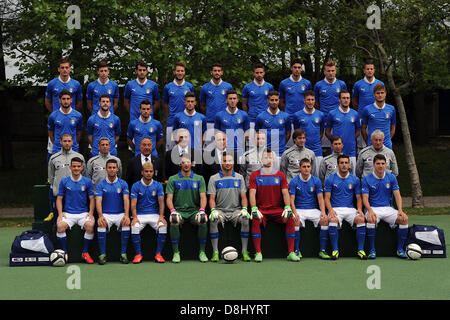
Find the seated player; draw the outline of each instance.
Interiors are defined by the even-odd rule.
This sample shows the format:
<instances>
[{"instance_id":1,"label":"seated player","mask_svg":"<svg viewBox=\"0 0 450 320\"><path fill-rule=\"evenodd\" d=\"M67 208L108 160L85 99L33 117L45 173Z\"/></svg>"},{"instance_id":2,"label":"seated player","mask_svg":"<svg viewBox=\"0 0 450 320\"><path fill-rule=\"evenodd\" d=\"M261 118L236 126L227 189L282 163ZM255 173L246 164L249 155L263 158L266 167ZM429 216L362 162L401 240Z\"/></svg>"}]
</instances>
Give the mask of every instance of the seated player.
<instances>
[{"instance_id":1,"label":"seated player","mask_svg":"<svg viewBox=\"0 0 450 320\"><path fill-rule=\"evenodd\" d=\"M369 243L369 252L368 259L376 259L375 242L376 226L380 220L387 222L393 228L398 225L397 236L398 234L397 255L401 258L407 258L404 249L405 240L408 234L408 216L402 211L402 200L397 180L394 175L386 171L386 160L385 156L381 154L376 154L373 159L373 165L374 169L373 173L364 177L362 181L362 196L363 204L366 209L366 231ZM398 211L391 207L391 203L392 195L395 199Z\"/></svg>"},{"instance_id":2,"label":"seated player","mask_svg":"<svg viewBox=\"0 0 450 320\"><path fill-rule=\"evenodd\" d=\"M216 174L211 177L208 184L209 204L211 209L211 213L209 217L210 223L210 235L213 251L212 262L219 262L218 240L219 236L218 227L218 223L232 222L235 227L240 223L240 231L242 247L242 257L244 261L252 261L247 250L249 230L249 220L251 217L247 209L248 204L245 181L243 176L233 170L234 160L232 155L225 153L222 156L222 169Z\"/></svg>"},{"instance_id":3,"label":"seated player","mask_svg":"<svg viewBox=\"0 0 450 320\"><path fill-rule=\"evenodd\" d=\"M107 229L110 229L112 225L116 225L117 229L121 234L121 250L120 261L125 264L129 263L126 253L128 241L130 236L129 199L129 190L126 181L118 178L119 164L117 160L113 159L106 160L106 171L107 177L101 181L97 186L95 194L96 206L96 210L98 214L98 222L97 235L100 255L98 263L102 265L106 263L106 235Z\"/></svg>"},{"instance_id":4,"label":"seated player","mask_svg":"<svg viewBox=\"0 0 450 320\"><path fill-rule=\"evenodd\" d=\"M145 162L142 166L142 179L133 184L130 197L131 201L131 211L132 215L131 230L131 236L134 249L136 254L133 260L134 264L142 263L143 258L141 248L141 240L140 233L148 223L157 233L157 246L154 259L158 263L164 263L165 261L161 254L161 252L164 246L167 234L167 223L164 217L164 191L161 183L153 179L154 170L152 162Z\"/></svg>"},{"instance_id":5,"label":"seated player","mask_svg":"<svg viewBox=\"0 0 450 320\"><path fill-rule=\"evenodd\" d=\"M76 223L85 230L84 237L84 244L81 259L89 264L95 263L88 252L91 243L94 237L94 218L93 213L95 205L93 183L89 178L82 176L83 164L83 160L77 157L71 159L69 168L71 172L71 175L62 179L59 185L59 190L56 201L56 207L58 212L57 225L57 238L61 249L67 253L66 242L67 242L66 233L67 228L71 229Z\"/></svg>"},{"instance_id":6,"label":"seated player","mask_svg":"<svg viewBox=\"0 0 450 320\"><path fill-rule=\"evenodd\" d=\"M325 195L324 197L325 205L328 211L329 230L329 236L332 247L332 252L331 259L335 260L339 258L338 239L338 226L342 227L343 220L347 221L352 226L356 226L357 254L360 259L367 259L367 255L364 251L365 233L366 233L365 220L362 210L362 204L360 182L358 178L350 172L351 161L349 155L340 155L337 157L338 171L330 175L325 181L324 191ZM356 197L356 210L353 205L354 197Z\"/></svg>"},{"instance_id":7,"label":"seated player","mask_svg":"<svg viewBox=\"0 0 450 320\"><path fill-rule=\"evenodd\" d=\"M320 224L320 231L319 236L320 244L319 257L323 259L330 259L330 256L325 251L328 240L328 218L325 212L325 207L323 197L322 185L320 179L311 174L312 167L309 159L304 158L299 163L300 174L292 179L289 185L289 192L291 200L291 205L295 218L295 250L299 258L303 257L299 249L300 237L300 227L305 227L306 220L312 221L316 229Z\"/></svg>"},{"instance_id":8,"label":"seated player","mask_svg":"<svg viewBox=\"0 0 450 320\"><path fill-rule=\"evenodd\" d=\"M172 262L177 263L181 261L179 248L180 228L180 224L188 221L193 225L198 227L198 239L200 248L199 253L199 260L206 263L208 259L205 252L207 233L208 232L207 225L208 218L205 212L205 208L207 203L206 190L206 185L203 177L197 174L192 171L192 164L189 157L182 156L180 164L181 169L179 173L170 177L166 186L166 200L167 206L170 211L170 233L173 251L173 257Z\"/></svg>"},{"instance_id":9,"label":"seated player","mask_svg":"<svg viewBox=\"0 0 450 320\"><path fill-rule=\"evenodd\" d=\"M252 219L252 237L256 253L254 258L255 262L262 262L261 239L261 231L260 227L261 221L265 227L269 219L277 223L286 224L286 237L289 253L287 257L288 261L298 261L300 260L294 251L294 224L293 213L291 210L288 188L288 183L284 174L280 171L273 168L274 157L271 148L266 148L262 156L262 167L251 174L249 182L249 198L251 207Z\"/></svg>"}]
</instances>

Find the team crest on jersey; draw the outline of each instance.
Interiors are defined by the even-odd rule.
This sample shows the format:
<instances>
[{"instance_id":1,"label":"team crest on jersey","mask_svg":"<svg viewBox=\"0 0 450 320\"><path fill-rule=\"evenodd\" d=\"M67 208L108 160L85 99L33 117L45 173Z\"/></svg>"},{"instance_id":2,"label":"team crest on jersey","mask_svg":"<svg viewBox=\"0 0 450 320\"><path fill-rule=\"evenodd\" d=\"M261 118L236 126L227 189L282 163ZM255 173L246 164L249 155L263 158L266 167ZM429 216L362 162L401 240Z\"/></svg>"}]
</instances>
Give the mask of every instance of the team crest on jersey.
<instances>
[{"instance_id":1,"label":"team crest on jersey","mask_svg":"<svg viewBox=\"0 0 450 320\"><path fill-rule=\"evenodd\" d=\"M388 182L386 185L387 190L388 189L390 188L390 184Z\"/></svg>"},{"instance_id":2,"label":"team crest on jersey","mask_svg":"<svg viewBox=\"0 0 450 320\"><path fill-rule=\"evenodd\" d=\"M353 187L354 186L350 183L348 186L348 189L352 189Z\"/></svg>"},{"instance_id":3,"label":"team crest on jersey","mask_svg":"<svg viewBox=\"0 0 450 320\"><path fill-rule=\"evenodd\" d=\"M302 91L305 91L306 88L305 85L302 85L301 88Z\"/></svg>"},{"instance_id":4,"label":"team crest on jersey","mask_svg":"<svg viewBox=\"0 0 450 320\"><path fill-rule=\"evenodd\" d=\"M341 91L340 88L337 88L336 91L338 93Z\"/></svg>"},{"instance_id":5,"label":"team crest on jersey","mask_svg":"<svg viewBox=\"0 0 450 320\"><path fill-rule=\"evenodd\" d=\"M389 119L390 118L390 114L388 113L386 113L386 119Z\"/></svg>"},{"instance_id":6,"label":"team crest on jersey","mask_svg":"<svg viewBox=\"0 0 450 320\"><path fill-rule=\"evenodd\" d=\"M146 89L146 93L149 94L150 94L150 89Z\"/></svg>"},{"instance_id":7,"label":"team crest on jersey","mask_svg":"<svg viewBox=\"0 0 450 320\"><path fill-rule=\"evenodd\" d=\"M221 92L223 96L224 94L225 96L225 92L226 93L224 89L223 88Z\"/></svg>"},{"instance_id":8,"label":"team crest on jersey","mask_svg":"<svg viewBox=\"0 0 450 320\"><path fill-rule=\"evenodd\" d=\"M73 88L70 88L69 90L72 94L73 92Z\"/></svg>"},{"instance_id":9,"label":"team crest on jersey","mask_svg":"<svg viewBox=\"0 0 450 320\"><path fill-rule=\"evenodd\" d=\"M240 118L237 119L238 124L242 123L242 119Z\"/></svg>"},{"instance_id":10,"label":"team crest on jersey","mask_svg":"<svg viewBox=\"0 0 450 320\"><path fill-rule=\"evenodd\" d=\"M193 188L197 189L196 188L198 187L198 183L197 182L193 182Z\"/></svg>"},{"instance_id":11,"label":"team crest on jersey","mask_svg":"<svg viewBox=\"0 0 450 320\"><path fill-rule=\"evenodd\" d=\"M279 184L280 181L279 178L275 178L275 183L278 184Z\"/></svg>"},{"instance_id":12,"label":"team crest on jersey","mask_svg":"<svg viewBox=\"0 0 450 320\"><path fill-rule=\"evenodd\" d=\"M196 126L200 125L200 121L199 120L195 120L194 123L195 127Z\"/></svg>"},{"instance_id":13,"label":"team crest on jersey","mask_svg":"<svg viewBox=\"0 0 450 320\"><path fill-rule=\"evenodd\" d=\"M108 89L108 94L112 94L112 89Z\"/></svg>"},{"instance_id":14,"label":"team crest on jersey","mask_svg":"<svg viewBox=\"0 0 450 320\"><path fill-rule=\"evenodd\" d=\"M264 93L266 95L268 95L268 90L265 90Z\"/></svg>"},{"instance_id":15,"label":"team crest on jersey","mask_svg":"<svg viewBox=\"0 0 450 320\"><path fill-rule=\"evenodd\" d=\"M151 134L152 133L154 132L154 128L152 127L151 126L149 130Z\"/></svg>"},{"instance_id":16,"label":"team crest on jersey","mask_svg":"<svg viewBox=\"0 0 450 320\"><path fill-rule=\"evenodd\" d=\"M310 192L314 192L314 186L311 186L309 189Z\"/></svg>"},{"instance_id":17,"label":"team crest on jersey","mask_svg":"<svg viewBox=\"0 0 450 320\"><path fill-rule=\"evenodd\" d=\"M75 119L71 119L70 123L73 125L75 125Z\"/></svg>"},{"instance_id":18,"label":"team crest on jersey","mask_svg":"<svg viewBox=\"0 0 450 320\"><path fill-rule=\"evenodd\" d=\"M283 119L279 119L279 123L282 124L283 124L284 120Z\"/></svg>"},{"instance_id":19,"label":"team crest on jersey","mask_svg":"<svg viewBox=\"0 0 450 320\"><path fill-rule=\"evenodd\" d=\"M355 122L355 118L353 117L351 117L351 121L352 123Z\"/></svg>"},{"instance_id":20,"label":"team crest on jersey","mask_svg":"<svg viewBox=\"0 0 450 320\"><path fill-rule=\"evenodd\" d=\"M235 181L234 184L235 187L239 187L239 181Z\"/></svg>"},{"instance_id":21,"label":"team crest on jersey","mask_svg":"<svg viewBox=\"0 0 450 320\"><path fill-rule=\"evenodd\" d=\"M318 123L319 123L319 118L315 118L315 122Z\"/></svg>"},{"instance_id":22,"label":"team crest on jersey","mask_svg":"<svg viewBox=\"0 0 450 320\"><path fill-rule=\"evenodd\" d=\"M156 196L156 190L153 190L152 192L152 196Z\"/></svg>"},{"instance_id":23,"label":"team crest on jersey","mask_svg":"<svg viewBox=\"0 0 450 320\"><path fill-rule=\"evenodd\" d=\"M110 123L109 126L111 128L113 128L113 123Z\"/></svg>"},{"instance_id":24,"label":"team crest on jersey","mask_svg":"<svg viewBox=\"0 0 450 320\"><path fill-rule=\"evenodd\" d=\"M86 189L86 188L83 184L81 187L81 191L85 191Z\"/></svg>"},{"instance_id":25,"label":"team crest on jersey","mask_svg":"<svg viewBox=\"0 0 450 320\"><path fill-rule=\"evenodd\" d=\"M184 95L187 95L185 94L189 91L185 89L184 91Z\"/></svg>"},{"instance_id":26,"label":"team crest on jersey","mask_svg":"<svg viewBox=\"0 0 450 320\"><path fill-rule=\"evenodd\" d=\"M116 189L117 193L121 193L121 191L122 191L120 187L119 187Z\"/></svg>"}]
</instances>

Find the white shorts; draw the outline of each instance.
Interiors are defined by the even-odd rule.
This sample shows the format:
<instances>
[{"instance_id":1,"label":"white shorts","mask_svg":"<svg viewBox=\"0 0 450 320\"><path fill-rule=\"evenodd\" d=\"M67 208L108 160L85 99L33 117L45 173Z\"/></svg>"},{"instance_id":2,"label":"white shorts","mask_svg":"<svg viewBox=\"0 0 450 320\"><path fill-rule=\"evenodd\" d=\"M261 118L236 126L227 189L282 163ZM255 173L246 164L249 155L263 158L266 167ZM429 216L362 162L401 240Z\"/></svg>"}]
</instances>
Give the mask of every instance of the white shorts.
<instances>
[{"instance_id":1,"label":"white shorts","mask_svg":"<svg viewBox=\"0 0 450 320\"><path fill-rule=\"evenodd\" d=\"M86 212L78 214L74 214L63 212L64 218L63 216L62 221L66 223L69 227L70 230L75 224L76 224L80 226L83 230L86 222L90 221L90 216L89 218L88 212Z\"/></svg>"},{"instance_id":2,"label":"white shorts","mask_svg":"<svg viewBox=\"0 0 450 320\"><path fill-rule=\"evenodd\" d=\"M305 227L305 221L308 220L313 222L315 228L319 225L321 211L317 209L296 209L297 213L300 217L301 227Z\"/></svg>"},{"instance_id":3,"label":"white shorts","mask_svg":"<svg viewBox=\"0 0 450 320\"><path fill-rule=\"evenodd\" d=\"M392 229L396 225L396 221L398 217L398 211L395 209L391 207L372 207L373 210L377 217L376 225L377 223L377 226L381 219L382 220L389 224ZM367 210L366 212L366 218L367 216Z\"/></svg>"},{"instance_id":4,"label":"white shorts","mask_svg":"<svg viewBox=\"0 0 450 320\"><path fill-rule=\"evenodd\" d=\"M342 207L338 207L336 208L332 208L336 211L337 217L339 221L339 226L342 227L342 223L344 220L346 221L352 226L354 225L354 221L357 216L355 208Z\"/></svg>"},{"instance_id":5,"label":"white shorts","mask_svg":"<svg viewBox=\"0 0 450 320\"><path fill-rule=\"evenodd\" d=\"M121 226L121 221L124 216L124 213L120 213L122 214L103 214L107 222L107 227L108 231L114 224L117 228L117 230L120 230Z\"/></svg>"},{"instance_id":6,"label":"white shorts","mask_svg":"<svg viewBox=\"0 0 450 320\"><path fill-rule=\"evenodd\" d=\"M162 230L159 229L164 225L162 222L158 222L159 218L159 214L146 214L140 215L138 214L137 216L139 220L139 223L136 223L133 227L132 225L131 232L133 234L138 234L144 229L146 225L150 225L156 232L167 233L167 227Z\"/></svg>"}]
</instances>

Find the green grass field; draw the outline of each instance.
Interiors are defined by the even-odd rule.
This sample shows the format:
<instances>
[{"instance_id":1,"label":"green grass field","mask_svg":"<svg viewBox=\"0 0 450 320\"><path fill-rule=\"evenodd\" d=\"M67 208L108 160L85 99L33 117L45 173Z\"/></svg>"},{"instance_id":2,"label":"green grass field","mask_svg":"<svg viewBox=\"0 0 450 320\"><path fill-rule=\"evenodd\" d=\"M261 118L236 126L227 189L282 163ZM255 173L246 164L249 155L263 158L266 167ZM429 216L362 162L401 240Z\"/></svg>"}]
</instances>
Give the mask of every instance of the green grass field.
<instances>
[{"instance_id":1,"label":"green grass field","mask_svg":"<svg viewBox=\"0 0 450 320\"><path fill-rule=\"evenodd\" d=\"M260 264L239 261L233 264L225 264L201 263L197 261L183 261L179 264L166 263L162 265L147 261L139 265L123 265L117 262L110 262L103 266L79 264L70 264L60 268L52 267L8 267L9 253L12 241L25 228L0 228L0 300L15 300L19 299L44 300L99 300L226 300L380 300L446 300L450 299L450 259L422 259L418 261L401 260L394 257L382 257L369 261L361 261L353 257L343 257L336 261L324 261L314 258L305 258L298 263L292 263L279 259L266 259ZM450 216L410 216L410 223L438 225L446 234L450 234ZM72 283L67 268L73 265L79 266L81 289L68 289L67 282ZM368 289L367 282L371 283L373 266L379 267L380 289Z\"/></svg>"}]
</instances>

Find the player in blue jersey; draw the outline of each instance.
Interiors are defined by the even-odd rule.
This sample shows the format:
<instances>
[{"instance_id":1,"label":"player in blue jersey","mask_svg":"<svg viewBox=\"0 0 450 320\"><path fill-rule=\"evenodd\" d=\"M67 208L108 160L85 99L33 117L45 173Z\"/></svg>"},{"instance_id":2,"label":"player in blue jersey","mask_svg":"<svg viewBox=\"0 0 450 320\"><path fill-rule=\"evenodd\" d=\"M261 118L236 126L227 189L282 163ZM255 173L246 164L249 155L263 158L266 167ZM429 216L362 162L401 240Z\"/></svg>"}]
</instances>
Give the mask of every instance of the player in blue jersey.
<instances>
[{"instance_id":1,"label":"player in blue jersey","mask_svg":"<svg viewBox=\"0 0 450 320\"><path fill-rule=\"evenodd\" d=\"M157 112L159 108L159 102L160 98L159 89L157 83L151 80L147 79L148 69L148 65L143 61L141 61L136 64L135 72L137 75L137 79L129 81L125 86L124 91L124 106L126 110L130 113L130 121L137 119L140 115L139 109L142 101L146 100L150 101L150 103L152 110L152 115L153 117L153 112Z\"/></svg>"},{"instance_id":2,"label":"player in blue jersey","mask_svg":"<svg viewBox=\"0 0 450 320\"><path fill-rule=\"evenodd\" d=\"M172 137L173 125L175 115L179 113L184 111L185 107L185 96L187 92L194 92L194 86L189 82L185 81L186 67L183 62L176 62L173 73L174 75L174 80L164 86L163 93L163 97L164 105L166 112L168 116L167 122L166 137L166 151L171 150L175 144L174 140L169 137Z\"/></svg>"},{"instance_id":3,"label":"player in blue jersey","mask_svg":"<svg viewBox=\"0 0 450 320\"><path fill-rule=\"evenodd\" d=\"M351 100L349 91L344 89L339 94L339 98L340 104L338 108L329 112L326 122L325 136L332 142L333 136L340 136L344 145L342 152L350 157L350 159L353 165L353 170L356 166L356 141L360 134L360 123L358 113L354 110L350 108L350 104Z\"/></svg>"},{"instance_id":4,"label":"player in blue jersey","mask_svg":"<svg viewBox=\"0 0 450 320\"><path fill-rule=\"evenodd\" d=\"M196 101L195 93L187 92L184 98L184 102L185 108L182 112L177 113L174 117L173 124L173 130L174 132L182 128L187 129L190 135L190 147L200 151L202 150L204 138L203 135L205 133L207 126L206 122L206 118L203 114L195 111Z\"/></svg>"},{"instance_id":5,"label":"player in blue jersey","mask_svg":"<svg viewBox=\"0 0 450 320\"><path fill-rule=\"evenodd\" d=\"M129 146L134 153L134 157L141 153L140 152L139 145L142 138L147 137L151 139L154 147L151 154L158 158L158 151L157 151L164 142L164 136L162 126L160 122L151 116L152 112L151 104L147 99L141 102L139 110L140 112L140 117L130 122L128 126L127 133L127 141Z\"/></svg>"},{"instance_id":6,"label":"player in blue jersey","mask_svg":"<svg viewBox=\"0 0 450 320\"><path fill-rule=\"evenodd\" d=\"M67 244L66 230L72 228L76 223L85 230L84 237L84 242L81 259L90 265L94 262L90 256L88 251L91 243L94 237L94 218L93 213L95 205L93 183L89 178L82 176L83 166L83 160L77 157L71 158L70 167L71 175L62 179L59 185L59 189L56 202L56 207L58 212L57 225L57 237L60 248L67 253L66 242Z\"/></svg>"},{"instance_id":7,"label":"player in blue jersey","mask_svg":"<svg viewBox=\"0 0 450 320\"><path fill-rule=\"evenodd\" d=\"M83 127L83 118L81 113L71 107L72 99L70 92L64 89L60 94L60 108L51 113L48 119L48 135L52 145L52 149L51 154L55 154L61 150L60 140L63 133L70 133L73 138L73 142L72 149L78 152L79 146L78 142L80 141Z\"/></svg>"},{"instance_id":8,"label":"player in blue jersey","mask_svg":"<svg viewBox=\"0 0 450 320\"><path fill-rule=\"evenodd\" d=\"M356 227L357 253L358 257L363 260L367 258L364 248L366 229L364 213L362 211L361 187L359 178L350 173L350 157L344 154L338 156L337 160L338 166L338 171L330 176L325 180L324 191L324 198L325 206L328 211L328 217L329 223L328 228L329 236L332 248L332 252L331 259L335 260L339 258L338 237L338 227L342 227L342 221L347 221L351 226ZM356 197L356 209L353 203Z\"/></svg>"},{"instance_id":9,"label":"player in blue jersey","mask_svg":"<svg viewBox=\"0 0 450 320\"><path fill-rule=\"evenodd\" d=\"M404 246L408 233L408 216L403 212L402 205L402 199L397 180L394 175L386 171L386 158L381 154L376 154L373 159L373 165L374 169L373 173L366 176L362 179L362 196L363 204L366 209L366 232L369 244L369 259L376 259L376 254L375 245L376 225L382 220L389 224L393 228L398 224L397 237L397 255L401 258L407 258L404 250ZM391 200L394 196L398 211L391 206Z\"/></svg>"},{"instance_id":10,"label":"player in blue jersey","mask_svg":"<svg viewBox=\"0 0 450 320\"><path fill-rule=\"evenodd\" d=\"M301 173L292 179L289 184L289 192L291 200L291 208L294 213L295 225L295 229L294 250L301 259L302 255L299 249L300 237L300 228L305 226L306 220L312 221L316 228L320 225L319 241L320 245L319 253L319 257L323 259L330 259L330 257L326 252L326 247L328 240L328 218L325 211L322 184L319 178L311 174L312 167L309 159L304 158L300 160L299 168Z\"/></svg>"},{"instance_id":11,"label":"player in blue jersey","mask_svg":"<svg viewBox=\"0 0 450 320\"><path fill-rule=\"evenodd\" d=\"M376 102L365 107L361 114L361 133L367 145L370 145L370 141L368 141L368 137L376 130L381 130L384 134L384 146L392 150L392 137L394 136L396 128L396 111L394 106L385 103L386 95L386 88L380 84L374 85L374 95Z\"/></svg>"},{"instance_id":12,"label":"player in blue jersey","mask_svg":"<svg viewBox=\"0 0 450 320\"><path fill-rule=\"evenodd\" d=\"M239 102L238 93L234 90L227 90L227 106L225 110L217 113L215 118L214 129L225 132L228 138L228 144L227 148L234 150L238 154L239 158L245 150L245 140L248 139L250 125L249 118L246 112L237 108Z\"/></svg>"},{"instance_id":13,"label":"player in blue jersey","mask_svg":"<svg viewBox=\"0 0 450 320\"><path fill-rule=\"evenodd\" d=\"M154 258L157 263L164 263L165 261L161 254L164 246L167 234L167 223L164 217L164 191L161 183L153 179L154 170L151 162L147 162L142 165L142 179L133 184L130 197L131 201L131 211L132 215L131 234L133 244L136 254L132 263L140 263L143 259L141 248L141 241L140 232L144 229L146 225L150 225L157 233L157 246Z\"/></svg>"},{"instance_id":14,"label":"player in blue jersey","mask_svg":"<svg viewBox=\"0 0 450 320\"><path fill-rule=\"evenodd\" d=\"M268 96L269 92L274 90L273 85L269 83L264 80L265 72L265 66L261 63L256 63L253 67L253 81L245 85L242 91L242 109L249 114L248 115L251 125L253 127L256 120L257 115L264 111L268 109Z\"/></svg>"},{"instance_id":15,"label":"player in blue jersey","mask_svg":"<svg viewBox=\"0 0 450 320\"><path fill-rule=\"evenodd\" d=\"M306 138L305 147L313 151L316 159L314 176L318 176L318 172L323 159L322 146L321 142L325 125L326 117L324 113L316 109L315 108L315 96L313 90L307 90L304 95L304 101L305 105L303 109L290 116L293 123L294 130L299 129L305 130Z\"/></svg>"},{"instance_id":16,"label":"player in blue jersey","mask_svg":"<svg viewBox=\"0 0 450 320\"><path fill-rule=\"evenodd\" d=\"M114 224L121 235L121 250L120 261L125 264L129 263L126 253L128 241L130 236L130 226L129 209L130 203L128 186L126 181L118 178L119 165L117 160L113 159L109 159L106 163L106 167L107 177L98 184L95 192L96 210L98 214L97 225L98 223L97 234L100 255L98 262L101 266L106 263L106 238L107 232Z\"/></svg>"},{"instance_id":17,"label":"player in blue jersey","mask_svg":"<svg viewBox=\"0 0 450 320\"><path fill-rule=\"evenodd\" d=\"M87 131L89 144L92 146L91 157L98 155L99 151L98 145L100 139L105 137L109 139L111 147L109 151L111 155L117 156L117 151L116 146L120 137L121 127L121 122L119 117L111 112L110 107L110 98L107 94L103 94L99 100L100 109L89 117L87 124Z\"/></svg>"},{"instance_id":18,"label":"player in blue jersey","mask_svg":"<svg viewBox=\"0 0 450 320\"><path fill-rule=\"evenodd\" d=\"M101 61L98 65L97 69L98 79L88 84L86 94L87 106L89 111L94 115L100 108L100 99L103 95L107 95L110 100L110 107L109 111L112 113L115 113L118 107L119 95L119 87L117 82L110 80L109 77L110 70L108 65L106 61Z\"/></svg>"},{"instance_id":19,"label":"player in blue jersey","mask_svg":"<svg viewBox=\"0 0 450 320\"><path fill-rule=\"evenodd\" d=\"M258 115L256 119L255 128L256 131L262 130L266 133L267 141L267 147L271 149L275 152L277 156L281 156L286 149L286 144L291 135L291 122L289 114L280 110L279 108L280 98L280 94L276 91L271 91L269 94L268 104L269 102L269 108Z\"/></svg>"}]
</instances>

